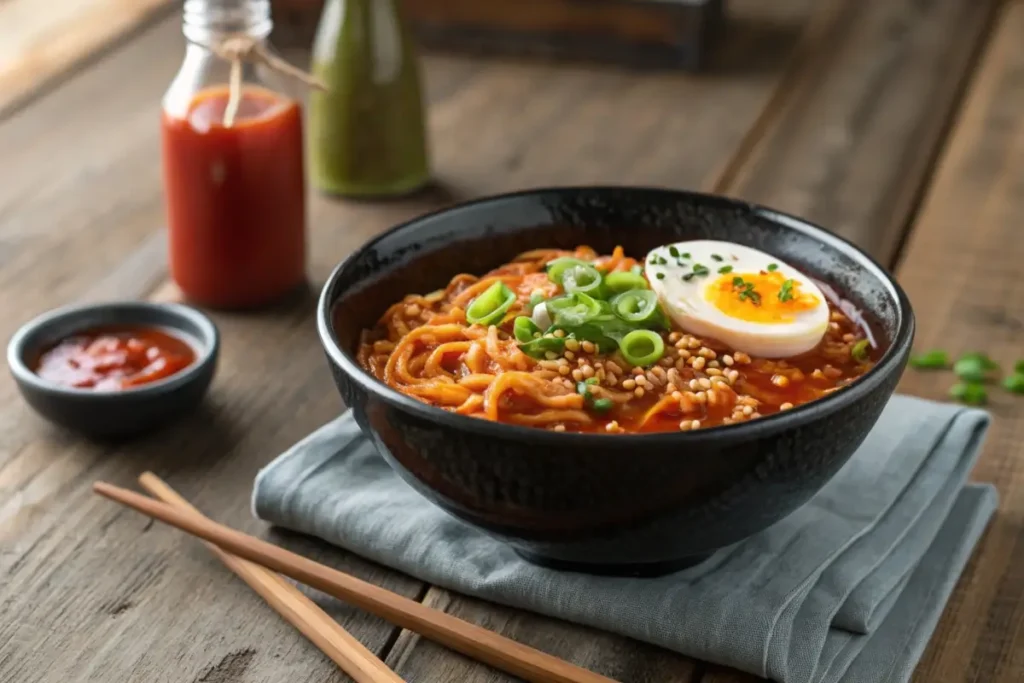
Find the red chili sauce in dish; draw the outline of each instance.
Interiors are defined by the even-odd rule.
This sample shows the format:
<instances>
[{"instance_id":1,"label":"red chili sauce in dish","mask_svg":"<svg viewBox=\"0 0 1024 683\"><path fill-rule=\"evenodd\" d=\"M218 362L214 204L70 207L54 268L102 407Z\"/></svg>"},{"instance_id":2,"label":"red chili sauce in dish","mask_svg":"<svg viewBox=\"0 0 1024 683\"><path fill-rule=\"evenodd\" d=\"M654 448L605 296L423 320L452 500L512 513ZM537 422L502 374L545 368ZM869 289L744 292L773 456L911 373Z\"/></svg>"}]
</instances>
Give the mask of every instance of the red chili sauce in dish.
<instances>
[{"instance_id":1,"label":"red chili sauce in dish","mask_svg":"<svg viewBox=\"0 0 1024 683\"><path fill-rule=\"evenodd\" d=\"M196 358L195 350L187 342L157 328L133 327L97 328L74 334L42 353L34 369L37 375L45 380L64 387L102 391L117 391L136 387L172 376L192 364Z\"/></svg>"}]
</instances>

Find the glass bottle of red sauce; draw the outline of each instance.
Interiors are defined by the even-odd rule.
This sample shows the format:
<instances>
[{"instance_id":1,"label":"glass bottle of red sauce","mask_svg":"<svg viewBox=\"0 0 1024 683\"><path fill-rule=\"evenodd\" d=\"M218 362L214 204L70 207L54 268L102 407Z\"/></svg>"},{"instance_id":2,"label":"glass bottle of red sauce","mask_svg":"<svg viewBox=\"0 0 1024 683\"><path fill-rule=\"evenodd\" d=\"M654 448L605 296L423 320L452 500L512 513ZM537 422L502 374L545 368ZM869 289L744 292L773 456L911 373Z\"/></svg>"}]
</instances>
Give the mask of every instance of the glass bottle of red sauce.
<instances>
[{"instance_id":1,"label":"glass bottle of red sauce","mask_svg":"<svg viewBox=\"0 0 1024 683\"><path fill-rule=\"evenodd\" d=\"M272 26L269 0L185 0L183 31L188 42L184 63L164 96L162 116L162 158L168 221L170 274L188 301L208 307L232 309L253 308L273 303L299 287L305 281L305 188L301 106L285 92L288 85L277 73L250 60L230 62L215 48L227 39L242 37L264 45Z\"/></svg>"}]
</instances>

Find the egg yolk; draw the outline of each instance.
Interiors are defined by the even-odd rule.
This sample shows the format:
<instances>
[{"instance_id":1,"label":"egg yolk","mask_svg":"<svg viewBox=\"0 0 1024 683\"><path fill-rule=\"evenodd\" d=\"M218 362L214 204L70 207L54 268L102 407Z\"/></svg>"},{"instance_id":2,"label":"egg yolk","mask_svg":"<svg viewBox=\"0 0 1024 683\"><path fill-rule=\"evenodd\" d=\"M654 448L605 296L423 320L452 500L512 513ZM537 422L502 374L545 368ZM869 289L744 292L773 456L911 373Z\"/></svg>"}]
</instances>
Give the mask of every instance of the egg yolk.
<instances>
[{"instance_id":1,"label":"egg yolk","mask_svg":"<svg viewBox=\"0 0 1024 683\"><path fill-rule=\"evenodd\" d=\"M760 271L756 273L739 273L726 275L710 283L705 290L705 299L728 316L750 322L773 324L792 322L798 313L814 309L821 303L816 295L801 290L800 281L786 277L779 272Z\"/></svg>"}]
</instances>

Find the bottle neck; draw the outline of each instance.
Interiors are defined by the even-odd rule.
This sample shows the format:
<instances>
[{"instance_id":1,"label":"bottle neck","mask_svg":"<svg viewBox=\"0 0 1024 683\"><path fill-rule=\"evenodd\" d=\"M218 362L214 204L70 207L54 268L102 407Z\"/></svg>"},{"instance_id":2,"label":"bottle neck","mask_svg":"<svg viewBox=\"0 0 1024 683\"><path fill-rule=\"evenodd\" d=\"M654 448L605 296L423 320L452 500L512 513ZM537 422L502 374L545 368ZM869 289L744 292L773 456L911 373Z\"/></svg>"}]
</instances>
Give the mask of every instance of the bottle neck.
<instances>
[{"instance_id":1,"label":"bottle neck","mask_svg":"<svg viewBox=\"0 0 1024 683\"><path fill-rule=\"evenodd\" d=\"M270 0L186 0L184 4L183 25L183 33L190 42L202 45L207 45L229 35L245 35L262 41L270 34L272 27Z\"/></svg>"}]
</instances>

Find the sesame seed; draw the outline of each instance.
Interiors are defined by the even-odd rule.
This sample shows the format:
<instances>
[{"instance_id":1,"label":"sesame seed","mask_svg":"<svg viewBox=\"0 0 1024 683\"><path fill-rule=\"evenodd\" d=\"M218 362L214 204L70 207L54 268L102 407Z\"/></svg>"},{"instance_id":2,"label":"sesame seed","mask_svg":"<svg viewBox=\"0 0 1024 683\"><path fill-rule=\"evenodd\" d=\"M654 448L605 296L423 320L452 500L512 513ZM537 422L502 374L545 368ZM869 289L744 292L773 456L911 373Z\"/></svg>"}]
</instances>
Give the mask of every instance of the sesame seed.
<instances>
[{"instance_id":1,"label":"sesame seed","mask_svg":"<svg viewBox=\"0 0 1024 683\"><path fill-rule=\"evenodd\" d=\"M569 360L571 360L575 359L575 354L570 350L566 350L564 353L564 357Z\"/></svg>"},{"instance_id":2,"label":"sesame seed","mask_svg":"<svg viewBox=\"0 0 1024 683\"><path fill-rule=\"evenodd\" d=\"M748 364L752 361L749 355L743 352L737 352L733 355L735 362L742 364Z\"/></svg>"},{"instance_id":3,"label":"sesame seed","mask_svg":"<svg viewBox=\"0 0 1024 683\"><path fill-rule=\"evenodd\" d=\"M419 305L414 303L406 306L405 311L405 315L410 318L418 317L422 311Z\"/></svg>"},{"instance_id":4,"label":"sesame seed","mask_svg":"<svg viewBox=\"0 0 1024 683\"><path fill-rule=\"evenodd\" d=\"M566 431L566 427L562 424L558 424L553 427L553 431L560 432L564 432Z\"/></svg>"},{"instance_id":5,"label":"sesame seed","mask_svg":"<svg viewBox=\"0 0 1024 683\"><path fill-rule=\"evenodd\" d=\"M677 390L675 390L670 394L673 399L673 400L680 401L683 397L682 393Z\"/></svg>"},{"instance_id":6,"label":"sesame seed","mask_svg":"<svg viewBox=\"0 0 1024 683\"><path fill-rule=\"evenodd\" d=\"M695 393L695 397L698 403L704 404L707 403L707 395L705 391L699 391Z\"/></svg>"},{"instance_id":7,"label":"sesame seed","mask_svg":"<svg viewBox=\"0 0 1024 683\"><path fill-rule=\"evenodd\" d=\"M771 381L775 386L782 388L787 387L790 383L789 378L784 375L776 374L772 376Z\"/></svg>"},{"instance_id":8,"label":"sesame seed","mask_svg":"<svg viewBox=\"0 0 1024 683\"><path fill-rule=\"evenodd\" d=\"M727 354L722 357L722 362L727 366L731 367L734 363L735 362L731 356Z\"/></svg>"},{"instance_id":9,"label":"sesame seed","mask_svg":"<svg viewBox=\"0 0 1024 683\"><path fill-rule=\"evenodd\" d=\"M793 408L794 407L793 403L787 402L785 403L784 403L779 406L780 410L788 410Z\"/></svg>"},{"instance_id":10,"label":"sesame seed","mask_svg":"<svg viewBox=\"0 0 1024 683\"><path fill-rule=\"evenodd\" d=\"M615 374L611 373L607 373L603 382L609 386L616 386L618 383L618 378Z\"/></svg>"},{"instance_id":11,"label":"sesame seed","mask_svg":"<svg viewBox=\"0 0 1024 683\"><path fill-rule=\"evenodd\" d=\"M593 367L589 365L584 365L581 369L582 373L585 378L589 378L595 376L595 371Z\"/></svg>"},{"instance_id":12,"label":"sesame seed","mask_svg":"<svg viewBox=\"0 0 1024 683\"><path fill-rule=\"evenodd\" d=\"M545 353L545 358L549 360L554 360L554 359L558 358L558 354L552 351L548 351L546 352Z\"/></svg>"},{"instance_id":13,"label":"sesame seed","mask_svg":"<svg viewBox=\"0 0 1024 683\"><path fill-rule=\"evenodd\" d=\"M751 419L755 419L761 417L761 414L755 411L755 412L750 415Z\"/></svg>"},{"instance_id":14,"label":"sesame seed","mask_svg":"<svg viewBox=\"0 0 1024 683\"><path fill-rule=\"evenodd\" d=\"M691 430L692 426L692 420L682 420L679 424L680 431L687 431Z\"/></svg>"},{"instance_id":15,"label":"sesame seed","mask_svg":"<svg viewBox=\"0 0 1024 683\"><path fill-rule=\"evenodd\" d=\"M683 359L687 359L691 358L692 355L689 350L681 349L678 353L679 358Z\"/></svg>"},{"instance_id":16,"label":"sesame seed","mask_svg":"<svg viewBox=\"0 0 1024 683\"><path fill-rule=\"evenodd\" d=\"M692 367L696 370L703 370L706 362L704 357L697 357L692 359Z\"/></svg>"},{"instance_id":17,"label":"sesame seed","mask_svg":"<svg viewBox=\"0 0 1024 683\"><path fill-rule=\"evenodd\" d=\"M558 370L560 375L565 376L569 375L571 371L568 365L560 365Z\"/></svg>"},{"instance_id":18,"label":"sesame seed","mask_svg":"<svg viewBox=\"0 0 1024 683\"><path fill-rule=\"evenodd\" d=\"M700 427L700 421L696 419L695 419L691 421L691 429L699 429Z\"/></svg>"},{"instance_id":19,"label":"sesame seed","mask_svg":"<svg viewBox=\"0 0 1024 683\"><path fill-rule=\"evenodd\" d=\"M743 415L747 416L751 416L754 412L753 408L749 405L745 405L744 407L743 405L742 411Z\"/></svg>"},{"instance_id":20,"label":"sesame seed","mask_svg":"<svg viewBox=\"0 0 1024 683\"><path fill-rule=\"evenodd\" d=\"M632 379L627 379L622 382L623 389L631 391L636 387L636 381Z\"/></svg>"},{"instance_id":21,"label":"sesame seed","mask_svg":"<svg viewBox=\"0 0 1024 683\"><path fill-rule=\"evenodd\" d=\"M720 364L719 361L715 360L711 360L707 362L707 367L712 368L720 368Z\"/></svg>"},{"instance_id":22,"label":"sesame seed","mask_svg":"<svg viewBox=\"0 0 1024 683\"><path fill-rule=\"evenodd\" d=\"M700 340L691 337L688 343L688 347L691 349L699 349L702 345Z\"/></svg>"},{"instance_id":23,"label":"sesame seed","mask_svg":"<svg viewBox=\"0 0 1024 683\"><path fill-rule=\"evenodd\" d=\"M558 329L553 332L553 336L557 338L564 338L565 336L565 331L561 329Z\"/></svg>"},{"instance_id":24,"label":"sesame seed","mask_svg":"<svg viewBox=\"0 0 1024 683\"><path fill-rule=\"evenodd\" d=\"M596 349L595 345L592 342L584 340L586 341L581 342L581 346L584 352L589 353L593 353Z\"/></svg>"},{"instance_id":25,"label":"sesame seed","mask_svg":"<svg viewBox=\"0 0 1024 683\"><path fill-rule=\"evenodd\" d=\"M580 344L578 340L571 338L567 339L565 345L568 350L572 352L577 352L580 348Z\"/></svg>"},{"instance_id":26,"label":"sesame seed","mask_svg":"<svg viewBox=\"0 0 1024 683\"><path fill-rule=\"evenodd\" d=\"M572 376L574 380L578 382L584 380L584 376L581 370L577 368L577 369L572 370Z\"/></svg>"},{"instance_id":27,"label":"sesame seed","mask_svg":"<svg viewBox=\"0 0 1024 683\"><path fill-rule=\"evenodd\" d=\"M714 367L712 367L705 370L706 374L711 377L719 376L723 375L723 371Z\"/></svg>"},{"instance_id":28,"label":"sesame seed","mask_svg":"<svg viewBox=\"0 0 1024 683\"><path fill-rule=\"evenodd\" d=\"M699 387L703 389L709 389L711 386L711 381L706 378L701 378L698 380Z\"/></svg>"},{"instance_id":29,"label":"sesame seed","mask_svg":"<svg viewBox=\"0 0 1024 683\"><path fill-rule=\"evenodd\" d=\"M714 389L709 388L706 392L708 405L713 406L717 404L717 400L718 398L717 394Z\"/></svg>"},{"instance_id":30,"label":"sesame seed","mask_svg":"<svg viewBox=\"0 0 1024 683\"><path fill-rule=\"evenodd\" d=\"M613 420L606 425L605 429L609 432L615 432L620 430L620 426L619 426L618 422Z\"/></svg>"},{"instance_id":31,"label":"sesame seed","mask_svg":"<svg viewBox=\"0 0 1024 683\"><path fill-rule=\"evenodd\" d=\"M673 344L680 340L682 335L678 332L670 332L669 338L669 342Z\"/></svg>"},{"instance_id":32,"label":"sesame seed","mask_svg":"<svg viewBox=\"0 0 1024 683\"><path fill-rule=\"evenodd\" d=\"M606 369L610 372L617 374L623 374L623 369L619 365L612 361L605 362Z\"/></svg>"},{"instance_id":33,"label":"sesame seed","mask_svg":"<svg viewBox=\"0 0 1024 683\"><path fill-rule=\"evenodd\" d=\"M638 386L634 391L634 395L638 398L640 398L644 396L645 391L643 387Z\"/></svg>"},{"instance_id":34,"label":"sesame seed","mask_svg":"<svg viewBox=\"0 0 1024 683\"><path fill-rule=\"evenodd\" d=\"M700 386L699 381L696 379L691 379L689 382L689 386L691 390L695 391L699 390Z\"/></svg>"}]
</instances>

